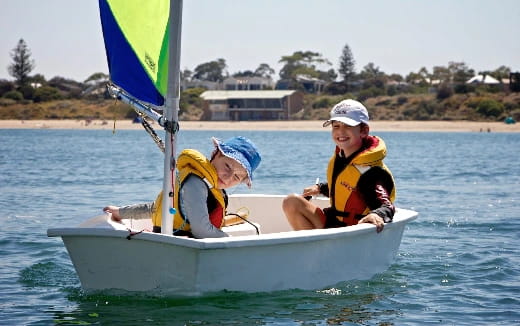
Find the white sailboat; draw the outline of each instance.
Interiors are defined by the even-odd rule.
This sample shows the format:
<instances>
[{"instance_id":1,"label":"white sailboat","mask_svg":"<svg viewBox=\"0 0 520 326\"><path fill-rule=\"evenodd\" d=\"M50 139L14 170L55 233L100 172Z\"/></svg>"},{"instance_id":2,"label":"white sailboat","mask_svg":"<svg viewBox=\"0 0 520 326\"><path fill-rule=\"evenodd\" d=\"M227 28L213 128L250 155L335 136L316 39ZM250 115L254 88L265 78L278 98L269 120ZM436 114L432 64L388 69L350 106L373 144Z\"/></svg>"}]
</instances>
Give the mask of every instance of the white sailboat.
<instances>
[{"instance_id":1,"label":"white sailboat","mask_svg":"<svg viewBox=\"0 0 520 326\"><path fill-rule=\"evenodd\" d=\"M75 227L56 228L48 229L47 236L61 237L79 277L83 289L88 292L101 290L134 291L155 295L199 295L220 290L259 292L293 289L318 289L353 279L368 279L377 273L384 272L391 264L397 253L406 224L417 217L417 212L398 208L393 222L386 224L383 232L377 234L374 225L364 224L341 228L293 231L287 222L282 210L283 195L231 195L228 210L232 212L244 207L250 211L248 222L223 228L231 237L200 239L172 236L172 199L163 195L162 234L152 233L151 220L124 220L120 223L112 221L110 214L96 216ZM179 97L179 67L182 1L144 1L140 3L121 0L99 0L106 48L114 94L166 128L163 193L170 193L175 175L175 136L178 129L177 116ZM328 206L328 199L312 199L322 207ZM155 109L161 106L164 114L160 116ZM137 13L144 17L129 19ZM160 35L154 41L152 35Z\"/></svg>"}]
</instances>

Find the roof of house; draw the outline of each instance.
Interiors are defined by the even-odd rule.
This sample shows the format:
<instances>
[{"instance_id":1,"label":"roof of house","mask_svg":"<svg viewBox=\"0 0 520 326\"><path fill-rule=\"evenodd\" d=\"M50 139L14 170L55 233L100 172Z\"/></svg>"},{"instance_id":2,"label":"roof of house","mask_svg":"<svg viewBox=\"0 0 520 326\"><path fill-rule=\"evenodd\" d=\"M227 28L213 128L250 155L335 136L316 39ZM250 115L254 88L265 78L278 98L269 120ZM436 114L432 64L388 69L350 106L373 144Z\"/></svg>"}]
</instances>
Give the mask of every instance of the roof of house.
<instances>
[{"instance_id":1,"label":"roof of house","mask_svg":"<svg viewBox=\"0 0 520 326\"><path fill-rule=\"evenodd\" d=\"M491 76L487 75L476 75L467 81L466 83L471 84L469 83L474 83L493 84L499 84L500 82L496 79Z\"/></svg>"},{"instance_id":2,"label":"roof of house","mask_svg":"<svg viewBox=\"0 0 520 326\"><path fill-rule=\"evenodd\" d=\"M228 91L222 90L218 91L205 91L199 96L205 100L216 100L239 99L257 99L261 98L270 99L279 99L291 95L297 91L295 90L230 90Z\"/></svg>"}]
</instances>

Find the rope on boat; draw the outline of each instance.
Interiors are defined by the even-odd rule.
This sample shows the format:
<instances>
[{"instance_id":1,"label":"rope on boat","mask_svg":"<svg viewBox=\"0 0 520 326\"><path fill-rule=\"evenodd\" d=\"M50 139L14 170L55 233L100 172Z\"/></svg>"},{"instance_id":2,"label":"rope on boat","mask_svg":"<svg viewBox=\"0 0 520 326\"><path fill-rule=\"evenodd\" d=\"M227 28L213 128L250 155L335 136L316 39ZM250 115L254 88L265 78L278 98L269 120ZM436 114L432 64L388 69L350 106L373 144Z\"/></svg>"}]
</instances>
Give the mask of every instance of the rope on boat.
<instances>
[{"instance_id":1,"label":"rope on boat","mask_svg":"<svg viewBox=\"0 0 520 326\"><path fill-rule=\"evenodd\" d=\"M131 240L133 236L140 234L146 230L137 231L137 232L127 228L127 230L129 233L126 238L127 240Z\"/></svg>"},{"instance_id":2,"label":"rope on boat","mask_svg":"<svg viewBox=\"0 0 520 326\"><path fill-rule=\"evenodd\" d=\"M249 209L246 207L242 207L238 209L236 213L228 213L225 215L230 215L235 216L254 227L257 235L260 235L260 232L258 228L255 224L251 222L247 219L249 215ZM239 213L242 210L246 210L246 212L243 212L241 216Z\"/></svg>"}]
</instances>

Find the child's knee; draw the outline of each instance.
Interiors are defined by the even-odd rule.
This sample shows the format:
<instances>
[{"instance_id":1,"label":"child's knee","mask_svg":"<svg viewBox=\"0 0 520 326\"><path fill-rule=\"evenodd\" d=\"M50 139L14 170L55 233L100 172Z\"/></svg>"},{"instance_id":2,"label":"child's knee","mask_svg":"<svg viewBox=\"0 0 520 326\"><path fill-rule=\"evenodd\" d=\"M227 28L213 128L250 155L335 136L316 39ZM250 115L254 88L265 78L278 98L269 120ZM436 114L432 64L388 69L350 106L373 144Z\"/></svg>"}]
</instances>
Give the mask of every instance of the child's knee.
<instances>
[{"instance_id":1,"label":"child's knee","mask_svg":"<svg viewBox=\"0 0 520 326\"><path fill-rule=\"evenodd\" d=\"M282 203L282 207L284 211L293 211L298 207L298 203L300 199L301 196L300 196L296 194L291 194L287 196L284 199Z\"/></svg>"}]
</instances>

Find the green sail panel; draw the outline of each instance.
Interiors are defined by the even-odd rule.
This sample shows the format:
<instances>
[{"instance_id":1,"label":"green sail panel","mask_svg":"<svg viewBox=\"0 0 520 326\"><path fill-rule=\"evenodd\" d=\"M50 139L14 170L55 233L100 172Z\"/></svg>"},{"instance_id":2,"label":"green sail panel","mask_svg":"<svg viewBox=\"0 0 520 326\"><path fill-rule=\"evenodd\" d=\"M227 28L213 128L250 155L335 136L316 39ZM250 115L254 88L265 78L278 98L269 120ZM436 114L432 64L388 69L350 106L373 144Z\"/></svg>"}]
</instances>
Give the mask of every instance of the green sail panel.
<instances>
[{"instance_id":1,"label":"green sail panel","mask_svg":"<svg viewBox=\"0 0 520 326\"><path fill-rule=\"evenodd\" d=\"M169 0L140 1L126 0L99 0L101 18L110 73L112 81L137 98L156 105L162 105L166 94L168 74L168 46L169 36L168 32ZM148 89L151 87L156 90Z\"/></svg>"}]
</instances>

